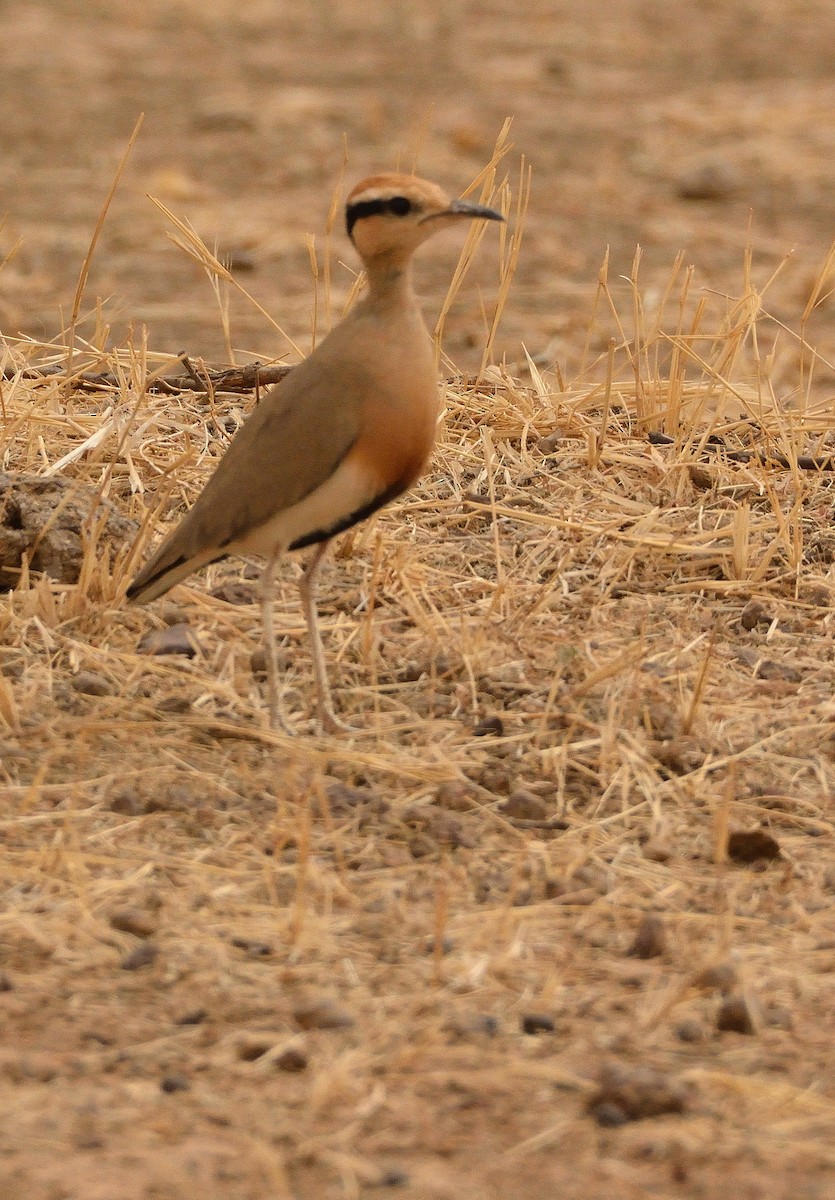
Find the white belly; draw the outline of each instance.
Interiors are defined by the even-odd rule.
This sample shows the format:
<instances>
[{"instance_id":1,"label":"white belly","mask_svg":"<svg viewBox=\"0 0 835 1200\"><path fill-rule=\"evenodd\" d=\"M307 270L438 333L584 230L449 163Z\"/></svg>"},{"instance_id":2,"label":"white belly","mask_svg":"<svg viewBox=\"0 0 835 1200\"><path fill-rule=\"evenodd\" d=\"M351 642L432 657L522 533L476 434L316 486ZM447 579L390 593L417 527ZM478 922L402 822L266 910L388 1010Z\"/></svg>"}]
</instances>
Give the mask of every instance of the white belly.
<instances>
[{"instance_id":1,"label":"white belly","mask_svg":"<svg viewBox=\"0 0 835 1200\"><path fill-rule=\"evenodd\" d=\"M359 460L349 458L319 487L297 504L281 512L264 524L249 532L225 547L226 553L254 554L269 558L282 551L299 539L318 531L328 529L373 500L385 487Z\"/></svg>"}]
</instances>

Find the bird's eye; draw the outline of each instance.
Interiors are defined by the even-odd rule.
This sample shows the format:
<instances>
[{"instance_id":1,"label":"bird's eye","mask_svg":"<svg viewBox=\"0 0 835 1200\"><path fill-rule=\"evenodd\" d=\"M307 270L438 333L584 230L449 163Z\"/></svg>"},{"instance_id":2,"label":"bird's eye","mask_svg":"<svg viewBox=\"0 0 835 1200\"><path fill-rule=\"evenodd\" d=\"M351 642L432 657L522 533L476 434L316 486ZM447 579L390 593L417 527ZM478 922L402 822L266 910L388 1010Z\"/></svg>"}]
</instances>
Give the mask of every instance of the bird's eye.
<instances>
[{"instance_id":1,"label":"bird's eye","mask_svg":"<svg viewBox=\"0 0 835 1200\"><path fill-rule=\"evenodd\" d=\"M403 196L395 196L389 202L389 211L394 215L403 216L409 213L412 208L412 204L409 199Z\"/></svg>"}]
</instances>

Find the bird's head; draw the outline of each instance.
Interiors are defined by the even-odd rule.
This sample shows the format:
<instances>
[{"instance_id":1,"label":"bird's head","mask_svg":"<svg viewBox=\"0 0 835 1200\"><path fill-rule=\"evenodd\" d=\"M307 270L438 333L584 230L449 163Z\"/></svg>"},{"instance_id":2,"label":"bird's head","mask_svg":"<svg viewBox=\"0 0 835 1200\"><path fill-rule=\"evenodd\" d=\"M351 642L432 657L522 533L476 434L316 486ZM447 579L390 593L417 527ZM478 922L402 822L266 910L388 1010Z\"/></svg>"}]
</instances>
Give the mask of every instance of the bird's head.
<instances>
[{"instance_id":1,"label":"bird's head","mask_svg":"<svg viewBox=\"0 0 835 1200\"><path fill-rule=\"evenodd\" d=\"M356 186L348 196L346 206L346 224L348 233L362 259L367 262L382 257L407 257L425 240L441 229L463 220L505 220L500 213L484 206L450 198L437 185L413 175L385 174L367 178Z\"/></svg>"}]
</instances>

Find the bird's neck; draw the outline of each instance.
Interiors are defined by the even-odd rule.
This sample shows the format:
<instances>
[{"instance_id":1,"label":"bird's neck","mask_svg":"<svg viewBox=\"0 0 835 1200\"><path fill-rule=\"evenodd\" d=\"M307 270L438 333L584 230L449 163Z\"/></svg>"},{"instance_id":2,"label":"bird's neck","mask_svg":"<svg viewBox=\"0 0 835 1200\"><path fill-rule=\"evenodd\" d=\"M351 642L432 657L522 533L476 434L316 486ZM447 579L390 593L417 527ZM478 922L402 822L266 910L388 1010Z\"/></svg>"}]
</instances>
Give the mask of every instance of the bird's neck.
<instances>
[{"instance_id":1,"label":"bird's neck","mask_svg":"<svg viewBox=\"0 0 835 1200\"><path fill-rule=\"evenodd\" d=\"M417 302L412 284L411 262L394 256L381 255L365 263L368 289L367 302L372 309L378 306L389 309L411 307Z\"/></svg>"}]
</instances>

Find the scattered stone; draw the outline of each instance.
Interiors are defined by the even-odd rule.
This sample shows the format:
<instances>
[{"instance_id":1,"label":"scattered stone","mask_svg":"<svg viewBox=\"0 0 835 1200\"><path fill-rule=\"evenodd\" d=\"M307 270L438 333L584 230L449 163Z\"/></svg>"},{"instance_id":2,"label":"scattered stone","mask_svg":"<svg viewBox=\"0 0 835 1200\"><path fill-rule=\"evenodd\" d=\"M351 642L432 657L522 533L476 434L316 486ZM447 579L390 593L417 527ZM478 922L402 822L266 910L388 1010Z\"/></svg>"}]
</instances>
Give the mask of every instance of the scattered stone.
<instances>
[{"instance_id":1,"label":"scattered stone","mask_svg":"<svg viewBox=\"0 0 835 1200\"><path fill-rule=\"evenodd\" d=\"M566 437L565 430L558 429L548 435L546 435L539 439L536 444L536 449L544 455L548 455L554 453Z\"/></svg>"},{"instance_id":2,"label":"scattered stone","mask_svg":"<svg viewBox=\"0 0 835 1200\"><path fill-rule=\"evenodd\" d=\"M789 664L783 663L768 659L764 659L759 662L755 672L756 678L766 680L778 680L793 683L800 683L803 677L802 672Z\"/></svg>"},{"instance_id":3,"label":"scattered stone","mask_svg":"<svg viewBox=\"0 0 835 1200\"><path fill-rule=\"evenodd\" d=\"M0 993L7 993L14 990L14 984L9 974L5 970L0 970Z\"/></svg>"},{"instance_id":4,"label":"scattered stone","mask_svg":"<svg viewBox=\"0 0 835 1200\"><path fill-rule=\"evenodd\" d=\"M735 1032L745 1035L752 1035L755 1031L754 1023L747 1002L741 994L737 993L726 997L722 1002L718 1011L716 1021L716 1027L718 1031L727 1032Z\"/></svg>"},{"instance_id":5,"label":"scattered stone","mask_svg":"<svg viewBox=\"0 0 835 1200\"><path fill-rule=\"evenodd\" d=\"M536 1012L522 1014L520 1021L520 1026L523 1033L533 1036L542 1033L553 1032L555 1028L555 1021L553 1017L548 1014Z\"/></svg>"},{"instance_id":6,"label":"scattered stone","mask_svg":"<svg viewBox=\"0 0 835 1200\"><path fill-rule=\"evenodd\" d=\"M589 1100L588 1109L599 1124L609 1125L650 1118L669 1113L683 1114L691 1100L691 1086L652 1069L640 1067L626 1067L611 1063L601 1071L600 1087Z\"/></svg>"},{"instance_id":7,"label":"scattered stone","mask_svg":"<svg viewBox=\"0 0 835 1200\"><path fill-rule=\"evenodd\" d=\"M273 1031L243 1031L238 1035L235 1045L235 1051L239 1060L245 1062L253 1062L260 1058L270 1050L280 1039L281 1035Z\"/></svg>"},{"instance_id":8,"label":"scattered stone","mask_svg":"<svg viewBox=\"0 0 835 1200\"><path fill-rule=\"evenodd\" d=\"M714 480L710 472L704 468L696 464L689 465L689 474L692 484L697 490L706 491L712 488Z\"/></svg>"},{"instance_id":9,"label":"scattered stone","mask_svg":"<svg viewBox=\"0 0 835 1200\"><path fill-rule=\"evenodd\" d=\"M767 613L762 603L758 600L752 599L745 606L740 616L740 623L745 630L750 631L754 629L758 624L765 623L770 623L771 619Z\"/></svg>"},{"instance_id":10,"label":"scattered stone","mask_svg":"<svg viewBox=\"0 0 835 1200\"><path fill-rule=\"evenodd\" d=\"M468 812L478 807L478 803L470 787L465 783L458 781L448 781L439 785L434 796L433 803L439 807L456 812Z\"/></svg>"},{"instance_id":11,"label":"scattered stone","mask_svg":"<svg viewBox=\"0 0 835 1200\"><path fill-rule=\"evenodd\" d=\"M662 920L656 915L648 914L642 920L636 932L635 937L626 954L630 956L645 960L654 958L663 955L667 948L666 930Z\"/></svg>"},{"instance_id":12,"label":"scattered stone","mask_svg":"<svg viewBox=\"0 0 835 1200\"><path fill-rule=\"evenodd\" d=\"M231 605L248 605L254 603L257 597L256 589L252 584L238 580L228 580L213 589L209 594L213 597Z\"/></svg>"},{"instance_id":13,"label":"scattered stone","mask_svg":"<svg viewBox=\"0 0 835 1200\"><path fill-rule=\"evenodd\" d=\"M788 1007L781 1005L773 1005L768 1007L765 1014L765 1019L768 1025L772 1027L791 1031L794 1027L794 1021L792 1012Z\"/></svg>"},{"instance_id":14,"label":"scattered stone","mask_svg":"<svg viewBox=\"0 0 835 1200\"><path fill-rule=\"evenodd\" d=\"M325 997L309 999L297 1005L293 1012L294 1018L299 1026L304 1029L332 1029L349 1028L355 1025L355 1018L349 1010L332 999Z\"/></svg>"},{"instance_id":15,"label":"scattered stone","mask_svg":"<svg viewBox=\"0 0 835 1200\"><path fill-rule=\"evenodd\" d=\"M197 654L200 648L196 635L187 623L181 622L158 630L149 630L140 640L137 647L137 653L151 656L182 655L192 658Z\"/></svg>"},{"instance_id":16,"label":"scattered stone","mask_svg":"<svg viewBox=\"0 0 835 1200\"><path fill-rule=\"evenodd\" d=\"M516 788L497 809L504 816L515 819L537 821L547 820L548 808L546 802L539 796L523 788Z\"/></svg>"},{"instance_id":17,"label":"scattered stone","mask_svg":"<svg viewBox=\"0 0 835 1200\"><path fill-rule=\"evenodd\" d=\"M173 694L156 700L155 705L157 713L161 713L178 714L186 712L192 707L192 701L186 696Z\"/></svg>"},{"instance_id":18,"label":"scattered stone","mask_svg":"<svg viewBox=\"0 0 835 1200\"><path fill-rule=\"evenodd\" d=\"M163 1077L160 1082L160 1087L163 1092L167 1094L172 1094L177 1092L190 1090L191 1086L190 1082L185 1076L178 1074L171 1074Z\"/></svg>"},{"instance_id":19,"label":"scattered stone","mask_svg":"<svg viewBox=\"0 0 835 1200\"><path fill-rule=\"evenodd\" d=\"M231 939L231 945L236 948L245 951L249 957L258 959L269 957L273 952L270 944L256 939L249 939L244 937L236 936Z\"/></svg>"},{"instance_id":20,"label":"scattered stone","mask_svg":"<svg viewBox=\"0 0 835 1200\"><path fill-rule=\"evenodd\" d=\"M676 190L679 197L686 200L698 201L703 200L715 201L727 198L738 189L738 175L726 161L717 158L703 162L683 175L678 182Z\"/></svg>"},{"instance_id":21,"label":"scattered stone","mask_svg":"<svg viewBox=\"0 0 835 1200\"><path fill-rule=\"evenodd\" d=\"M123 959L120 965L122 970L129 971L134 971L153 964L159 954L159 947L153 942L143 942L130 951Z\"/></svg>"},{"instance_id":22,"label":"scattered stone","mask_svg":"<svg viewBox=\"0 0 835 1200\"><path fill-rule=\"evenodd\" d=\"M664 839L660 838L651 838L643 845L642 850L643 857L649 861L664 863L668 862L673 856L673 851L669 844Z\"/></svg>"},{"instance_id":23,"label":"scattered stone","mask_svg":"<svg viewBox=\"0 0 835 1200\"><path fill-rule=\"evenodd\" d=\"M109 806L112 812L128 816L135 816L143 814L146 810L145 802L138 791L133 786L126 786L118 791L111 799Z\"/></svg>"},{"instance_id":24,"label":"scattered stone","mask_svg":"<svg viewBox=\"0 0 835 1200\"><path fill-rule=\"evenodd\" d=\"M410 1176L406 1170L396 1165L390 1165L383 1168L377 1180L371 1183L371 1186L388 1187L402 1187L407 1186L410 1180Z\"/></svg>"},{"instance_id":25,"label":"scattered stone","mask_svg":"<svg viewBox=\"0 0 835 1200\"><path fill-rule=\"evenodd\" d=\"M717 991L723 994L728 994L736 985L738 981L738 975L735 967L729 960L712 964L696 974L692 981L693 986L706 991Z\"/></svg>"},{"instance_id":26,"label":"scattered stone","mask_svg":"<svg viewBox=\"0 0 835 1200\"><path fill-rule=\"evenodd\" d=\"M703 1041L705 1034L705 1030L701 1023L695 1019L685 1018L678 1023L675 1027L675 1036L681 1041L685 1043L693 1044Z\"/></svg>"},{"instance_id":27,"label":"scattered stone","mask_svg":"<svg viewBox=\"0 0 835 1200\"><path fill-rule=\"evenodd\" d=\"M781 858L781 852L779 844L773 836L761 828L747 831L741 830L732 831L728 836L727 849L728 856L732 861L743 864L749 864L762 860L771 861Z\"/></svg>"},{"instance_id":28,"label":"scattered stone","mask_svg":"<svg viewBox=\"0 0 835 1200\"><path fill-rule=\"evenodd\" d=\"M148 938L157 930L157 922L153 914L141 909L132 907L124 907L112 911L109 917L110 926L114 929L131 934L141 938Z\"/></svg>"},{"instance_id":29,"label":"scattered stone","mask_svg":"<svg viewBox=\"0 0 835 1200\"><path fill-rule=\"evenodd\" d=\"M491 1014L469 1013L463 1013L452 1016L445 1024L443 1028L455 1040L465 1040L477 1036L494 1037L498 1031L499 1026L497 1018Z\"/></svg>"},{"instance_id":30,"label":"scattered stone","mask_svg":"<svg viewBox=\"0 0 835 1200\"><path fill-rule=\"evenodd\" d=\"M488 736L501 737L504 732L504 724L502 718L497 715L493 715L485 717L478 721L474 728L473 733L475 737L484 737Z\"/></svg>"},{"instance_id":31,"label":"scattered stone","mask_svg":"<svg viewBox=\"0 0 835 1200\"><path fill-rule=\"evenodd\" d=\"M809 587L804 593L803 597L808 603L817 607L831 607L833 599L832 593L826 585L822 584L817 584Z\"/></svg>"},{"instance_id":32,"label":"scattered stone","mask_svg":"<svg viewBox=\"0 0 835 1200\"><path fill-rule=\"evenodd\" d=\"M16 587L24 556L32 571L43 572L59 582L73 584L78 581L85 554L91 552L85 537L89 526L105 517L105 522L100 534L100 545L124 546L134 539L139 528L136 522L125 518L110 501L102 497L98 490L86 487L74 479L0 472L0 589Z\"/></svg>"},{"instance_id":33,"label":"scattered stone","mask_svg":"<svg viewBox=\"0 0 835 1200\"><path fill-rule=\"evenodd\" d=\"M290 1045L274 1058L275 1065L279 1070L290 1073L297 1073L306 1069L309 1063L309 1056L302 1047L295 1045Z\"/></svg>"},{"instance_id":34,"label":"scattered stone","mask_svg":"<svg viewBox=\"0 0 835 1200\"><path fill-rule=\"evenodd\" d=\"M257 128L257 119L255 114L250 108L222 106L209 106L201 112L194 114L191 119L192 129L196 132L206 132L216 134L254 132Z\"/></svg>"},{"instance_id":35,"label":"scattered stone","mask_svg":"<svg viewBox=\"0 0 835 1200\"><path fill-rule=\"evenodd\" d=\"M77 693L95 696L110 696L116 693L116 687L111 681L101 674L90 671L81 671L71 679L71 686Z\"/></svg>"},{"instance_id":36,"label":"scattered stone","mask_svg":"<svg viewBox=\"0 0 835 1200\"><path fill-rule=\"evenodd\" d=\"M174 1020L174 1024L180 1026L198 1025L202 1023L206 1018L208 1014L205 1008L200 1007L187 1011Z\"/></svg>"},{"instance_id":37,"label":"scattered stone","mask_svg":"<svg viewBox=\"0 0 835 1200\"><path fill-rule=\"evenodd\" d=\"M590 1111L599 1125L604 1128L617 1128L628 1123L630 1118L619 1105L605 1100L595 1105Z\"/></svg>"}]
</instances>

